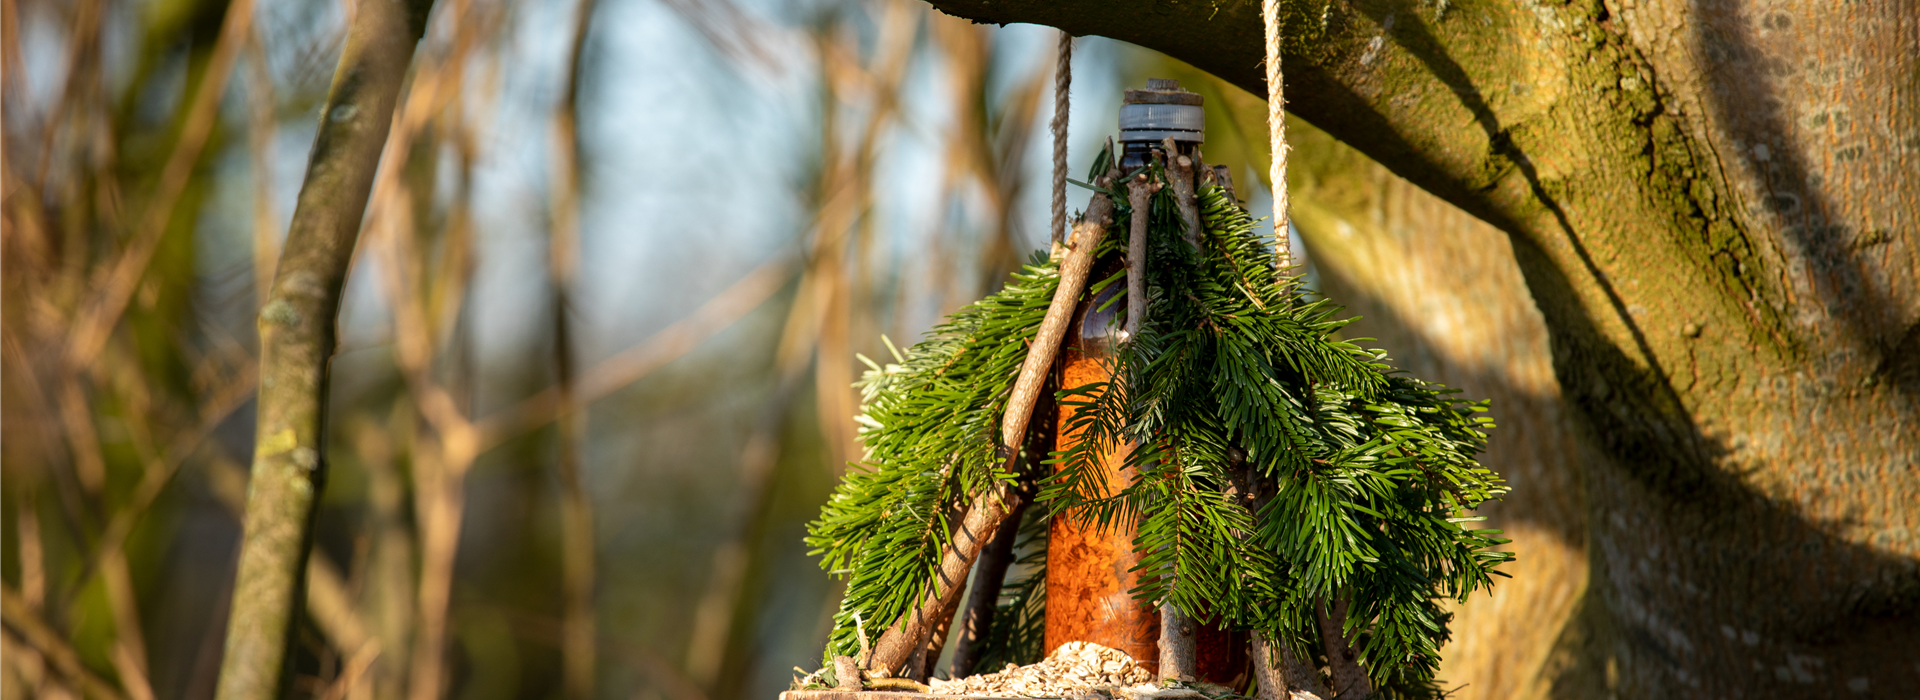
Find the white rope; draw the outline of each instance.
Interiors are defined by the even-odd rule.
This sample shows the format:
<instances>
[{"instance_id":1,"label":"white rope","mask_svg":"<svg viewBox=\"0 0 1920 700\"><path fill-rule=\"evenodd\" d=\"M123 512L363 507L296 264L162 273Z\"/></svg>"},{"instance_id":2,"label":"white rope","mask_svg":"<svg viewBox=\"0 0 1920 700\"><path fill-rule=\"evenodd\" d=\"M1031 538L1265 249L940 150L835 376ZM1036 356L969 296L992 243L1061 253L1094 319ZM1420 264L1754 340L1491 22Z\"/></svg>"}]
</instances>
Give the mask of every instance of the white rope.
<instances>
[{"instance_id":1,"label":"white rope","mask_svg":"<svg viewBox=\"0 0 1920 700\"><path fill-rule=\"evenodd\" d=\"M1285 102L1282 85L1279 0L1264 0L1262 10L1265 29L1265 55L1270 151L1270 174L1274 214L1273 221L1276 253L1280 270L1287 271L1293 265L1293 252L1291 248L1289 204L1286 176L1289 150L1285 132Z\"/></svg>"},{"instance_id":2,"label":"white rope","mask_svg":"<svg viewBox=\"0 0 1920 700\"><path fill-rule=\"evenodd\" d=\"M1051 214L1051 240L1057 246L1064 242L1066 226L1067 135L1071 71L1072 35L1062 30L1059 35L1056 65L1054 114L1050 124L1053 141L1053 168Z\"/></svg>"}]
</instances>

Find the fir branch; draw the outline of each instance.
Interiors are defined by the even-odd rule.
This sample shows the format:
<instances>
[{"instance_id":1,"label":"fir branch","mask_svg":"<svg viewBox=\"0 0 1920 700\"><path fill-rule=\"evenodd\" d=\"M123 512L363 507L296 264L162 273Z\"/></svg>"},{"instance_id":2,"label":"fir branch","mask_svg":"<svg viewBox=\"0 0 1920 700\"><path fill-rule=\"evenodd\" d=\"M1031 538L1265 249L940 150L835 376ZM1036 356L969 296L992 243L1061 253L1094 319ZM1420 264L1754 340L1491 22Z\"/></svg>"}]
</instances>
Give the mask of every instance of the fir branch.
<instances>
[{"instance_id":1,"label":"fir branch","mask_svg":"<svg viewBox=\"0 0 1920 700\"><path fill-rule=\"evenodd\" d=\"M830 570L846 570L851 576L828 657L849 650L844 620L857 610L894 622L875 644L867 668L890 673L899 669L920 645L936 617L954 599L988 536L997 530L1010 505L1012 469L1038 396L1112 216L1112 201L1096 195L1053 275L1052 265L1031 269L1030 285L1015 284L963 312L909 352L908 362L893 376L874 377L862 423L871 471L849 475L812 528L809 540ZM948 523L942 505L967 504L959 524ZM999 417L999 432L993 433L990 417Z\"/></svg>"}]
</instances>

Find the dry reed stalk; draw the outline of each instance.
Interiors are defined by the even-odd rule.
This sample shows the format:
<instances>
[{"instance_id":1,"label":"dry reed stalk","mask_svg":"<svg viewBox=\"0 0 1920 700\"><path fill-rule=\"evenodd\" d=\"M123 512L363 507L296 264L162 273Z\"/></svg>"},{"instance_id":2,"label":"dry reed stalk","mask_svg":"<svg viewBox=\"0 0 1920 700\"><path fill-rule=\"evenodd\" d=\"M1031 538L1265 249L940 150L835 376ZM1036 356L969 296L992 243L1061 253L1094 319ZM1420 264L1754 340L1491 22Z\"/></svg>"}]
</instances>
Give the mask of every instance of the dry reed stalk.
<instances>
[{"instance_id":1,"label":"dry reed stalk","mask_svg":"<svg viewBox=\"0 0 1920 700\"><path fill-rule=\"evenodd\" d=\"M375 684L390 688L405 663L407 694L414 698L438 698L444 692L449 605L464 506L465 476L479 453L473 425L463 408L458 386L451 391L433 378L434 363L450 322L459 316L471 272L464 226L450 225L439 267L429 275L425 255L415 247L415 192L425 192L406 180L404 163L421 137L429 147L436 144L427 128L436 118L451 122L442 131L461 132L460 110L450 108L461 88L466 60L491 17L488 13L470 12L464 0L451 5L452 38L447 53L422 65L394 121L395 129L385 149L389 163L374 186L370 220L380 232L387 261L383 286L394 315L395 358L415 413L431 430L412 430L415 486L413 491L419 554L416 598L409 607L391 600L392 590L383 590L384 612L410 609L414 617L411 650L407 651L405 624L388 618L381 626L396 650L407 652L375 669ZM382 582L391 583L394 568L412 564L382 559ZM396 551L390 542L381 548L390 557Z\"/></svg>"},{"instance_id":2,"label":"dry reed stalk","mask_svg":"<svg viewBox=\"0 0 1920 700\"><path fill-rule=\"evenodd\" d=\"M147 661L147 652L131 575L123 548L115 548L107 551L101 559L101 578L107 595L116 633L109 649L110 659L130 700L153 700L154 696Z\"/></svg>"}]
</instances>

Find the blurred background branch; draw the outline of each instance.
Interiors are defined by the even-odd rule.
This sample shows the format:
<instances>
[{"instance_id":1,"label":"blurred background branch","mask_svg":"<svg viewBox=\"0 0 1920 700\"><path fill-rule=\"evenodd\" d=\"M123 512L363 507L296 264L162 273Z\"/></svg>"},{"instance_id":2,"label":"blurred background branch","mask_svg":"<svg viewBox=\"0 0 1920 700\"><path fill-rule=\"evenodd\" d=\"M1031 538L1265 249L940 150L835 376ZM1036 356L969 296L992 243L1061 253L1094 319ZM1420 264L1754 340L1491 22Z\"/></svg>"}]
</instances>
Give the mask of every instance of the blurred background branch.
<instances>
[{"instance_id":1,"label":"blurred background branch","mask_svg":"<svg viewBox=\"0 0 1920 700\"><path fill-rule=\"evenodd\" d=\"M368 20L369 0L256 3L249 0L4 0L4 276L3 487L6 660L0 669L7 697L199 698L215 693L227 619L249 488L262 497L244 457L263 445L289 461L300 447L327 455L327 487L317 495L303 605L288 611L292 695L339 698L567 696L726 700L767 695L815 656L838 591L799 545L800 528L859 449L853 438L854 352L885 358L882 334L906 344L942 314L994 287L1043 238L1045 202L1023 186L1046 164L1030 146L1051 74L1048 33L974 26L902 0L787 3L587 0L576 4L446 0L426 22L360 217L336 201L335 233L365 229L345 285L325 412L279 446L280 418L256 421L258 390L284 384L260 365L255 316L273 305L283 246L299 257L299 200L317 125L370 119L326 100L352 22Z\"/></svg>"}]
</instances>

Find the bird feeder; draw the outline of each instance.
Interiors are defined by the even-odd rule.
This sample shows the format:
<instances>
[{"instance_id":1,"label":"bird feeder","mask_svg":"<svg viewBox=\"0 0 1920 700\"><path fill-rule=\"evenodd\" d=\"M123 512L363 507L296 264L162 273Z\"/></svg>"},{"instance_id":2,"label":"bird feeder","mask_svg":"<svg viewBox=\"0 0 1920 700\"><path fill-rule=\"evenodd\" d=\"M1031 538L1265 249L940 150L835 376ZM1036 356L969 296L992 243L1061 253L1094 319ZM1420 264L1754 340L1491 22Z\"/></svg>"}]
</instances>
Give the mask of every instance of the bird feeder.
<instances>
[{"instance_id":1,"label":"bird feeder","mask_svg":"<svg viewBox=\"0 0 1920 700\"><path fill-rule=\"evenodd\" d=\"M1178 691L1218 699L1257 688L1265 696L1436 698L1435 671L1449 616L1441 602L1489 587L1495 566L1511 559L1496 531L1467 529L1471 509L1506 492L1502 480L1474 459L1485 444L1485 405L1393 370L1384 354L1337 338L1339 307L1307 297L1223 178L1200 161L1205 118L1201 99L1169 80L1128 92L1120 113L1120 146L1098 156L1089 179L1096 192L1070 238L1017 273L1003 289L959 311L886 366L871 362L861 382L863 455L810 526L808 541L847 585L821 669L798 680L790 700L835 700L819 695L860 691L1036 694L961 681L929 686L972 570L975 609L964 614L969 654L1025 663L1055 652L1097 665L1081 676L1138 700ZM1023 523L1046 534L1028 538L1024 562L1044 572L1001 587ZM1046 694L1082 692L1052 684Z\"/></svg>"}]
</instances>

